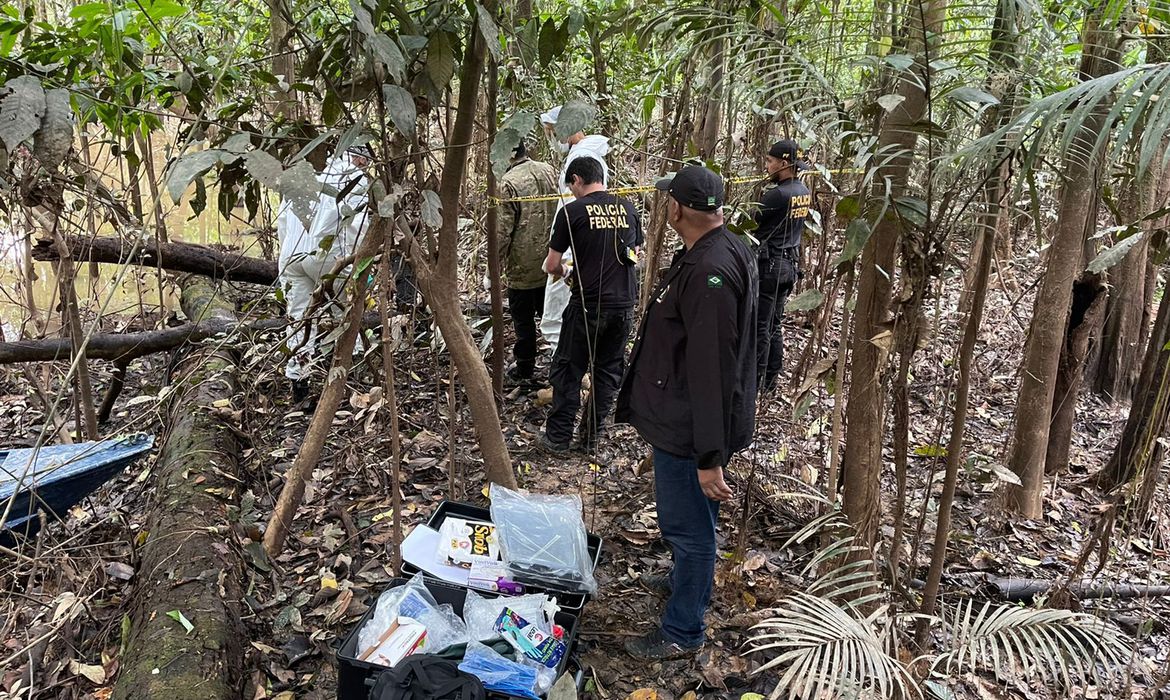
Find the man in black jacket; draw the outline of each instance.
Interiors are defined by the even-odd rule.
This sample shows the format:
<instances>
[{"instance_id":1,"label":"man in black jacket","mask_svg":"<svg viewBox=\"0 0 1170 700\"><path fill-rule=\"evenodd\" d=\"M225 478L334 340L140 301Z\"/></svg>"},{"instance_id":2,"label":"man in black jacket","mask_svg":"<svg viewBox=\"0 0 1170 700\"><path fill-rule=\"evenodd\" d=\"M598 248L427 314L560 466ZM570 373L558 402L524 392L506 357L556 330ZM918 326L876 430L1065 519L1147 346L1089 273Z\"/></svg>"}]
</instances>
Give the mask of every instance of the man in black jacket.
<instances>
[{"instance_id":1,"label":"man in black jacket","mask_svg":"<svg viewBox=\"0 0 1170 700\"><path fill-rule=\"evenodd\" d=\"M756 236L760 243L758 251L759 293L757 332L757 376L761 391L766 393L773 387L782 368L783 356L782 320L787 299L798 280L801 238L811 202L810 190L796 177L802 153L796 141L785 139L773 144L765 158L765 166L773 186L764 192L755 218L758 225Z\"/></svg>"},{"instance_id":2,"label":"man in black jacket","mask_svg":"<svg viewBox=\"0 0 1170 700\"><path fill-rule=\"evenodd\" d=\"M617 420L631 424L653 448L657 508L660 530L673 552L674 568L668 576L644 578L647 587L670 595L659 628L646 637L627 642L626 649L634 657L650 659L674 658L695 652L705 642L703 617L710 599L716 555L716 528L719 503L733 496L722 475L732 455L750 444L754 428L756 385L755 327L758 284L755 260L747 246L724 227L722 210L724 186L720 177L704 167L683 168L673 179L660 181L657 187L669 191L668 220L685 243L652 297L636 341L618 399Z\"/></svg>"}]
</instances>

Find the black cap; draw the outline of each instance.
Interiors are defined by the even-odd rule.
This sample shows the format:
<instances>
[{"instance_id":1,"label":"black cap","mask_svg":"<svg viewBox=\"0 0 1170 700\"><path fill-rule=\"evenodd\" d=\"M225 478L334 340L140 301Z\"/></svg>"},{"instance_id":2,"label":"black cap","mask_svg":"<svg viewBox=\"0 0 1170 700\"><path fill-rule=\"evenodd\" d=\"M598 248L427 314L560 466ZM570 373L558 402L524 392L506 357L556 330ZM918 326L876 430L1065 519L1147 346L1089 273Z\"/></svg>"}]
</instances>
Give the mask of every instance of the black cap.
<instances>
[{"instance_id":1,"label":"black cap","mask_svg":"<svg viewBox=\"0 0 1170 700\"><path fill-rule=\"evenodd\" d=\"M798 143L791 139L783 139L774 143L769 149L768 154L773 157L794 164L803 159L803 152Z\"/></svg>"},{"instance_id":2,"label":"black cap","mask_svg":"<svg viewBox=\"0 0 1170 700\"><path fill-rule=\"evenodd\" d=\"M706 167L698 166L687 166L674 175L657 181L656 188L667 192L683 206L700 211L715 211L724 204L724 185L721 177Z\"/></svg>"},{"instance_id":3,"label":"black cap","mask_svg":"<svg viewBox=\"0 0 1170 700\"><path fill-rule=\"evenodd\" d=\"M795 140L789 139L783 139L774 143L769 150L768 155L796 166L796 171L802 171L808 169L808 165L805 161L805 155L803 150Z\"/></svg>"}]
</instances>

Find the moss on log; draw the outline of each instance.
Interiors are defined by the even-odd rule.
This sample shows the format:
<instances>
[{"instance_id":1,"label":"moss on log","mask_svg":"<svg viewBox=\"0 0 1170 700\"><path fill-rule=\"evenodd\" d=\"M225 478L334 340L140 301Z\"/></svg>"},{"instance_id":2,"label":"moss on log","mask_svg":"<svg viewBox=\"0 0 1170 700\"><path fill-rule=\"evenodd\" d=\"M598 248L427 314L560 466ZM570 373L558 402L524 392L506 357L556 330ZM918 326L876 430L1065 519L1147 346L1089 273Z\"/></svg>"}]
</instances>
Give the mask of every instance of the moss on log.
<instances>
[{"instance_id":1,"label":"moss on log","mask_svg":"<svg viewBox=\"0 0 1170 700\"><path fill-rule=\"evenodd\" d=\"M236 392L236 354L231 346L208 344L194 348L175 366L166 438L152 475L153 493L130 607L131 633L115 689L116 699L216 700L241 697L244 635L239 616L241 566L226 510L238 500L238 444L234 433L214 411L216 402L232 399ZM182 298L185 312L193 319L226 321L232 308L203 278L185 279Z\"/></svg>"}]
</instances>

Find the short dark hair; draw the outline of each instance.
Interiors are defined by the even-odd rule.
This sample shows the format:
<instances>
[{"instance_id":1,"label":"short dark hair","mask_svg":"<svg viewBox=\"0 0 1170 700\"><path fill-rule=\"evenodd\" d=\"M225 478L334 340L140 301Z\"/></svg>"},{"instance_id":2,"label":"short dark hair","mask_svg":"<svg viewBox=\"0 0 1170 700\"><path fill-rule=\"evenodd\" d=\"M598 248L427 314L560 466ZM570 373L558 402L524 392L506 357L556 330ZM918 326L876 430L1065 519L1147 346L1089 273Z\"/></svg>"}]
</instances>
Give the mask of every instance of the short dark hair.
<instances>
[{"instance_id":1,"label":"short dark hair","mask_svg":"<svg viewBox=\"0 0 1170 700\"><path fill-rule=\"evenodd\" d=\"M565 178L566 184L573 182L573 176L578 177L583 185L604 183L604 171L602 163L595 158L587 156L580 156L571 161L566 169Z\"/></svg>"},{"instance_id":2,"label":"short dark hair","mask_svg":"<svg viewBox=\"0 0 1170 700\"><path fill-rule=\"evenodd\" d=\"M527 147L524 139L521 139L513 151L512 158L524 158L527 154Z\"/></svg>"}]
</instances>

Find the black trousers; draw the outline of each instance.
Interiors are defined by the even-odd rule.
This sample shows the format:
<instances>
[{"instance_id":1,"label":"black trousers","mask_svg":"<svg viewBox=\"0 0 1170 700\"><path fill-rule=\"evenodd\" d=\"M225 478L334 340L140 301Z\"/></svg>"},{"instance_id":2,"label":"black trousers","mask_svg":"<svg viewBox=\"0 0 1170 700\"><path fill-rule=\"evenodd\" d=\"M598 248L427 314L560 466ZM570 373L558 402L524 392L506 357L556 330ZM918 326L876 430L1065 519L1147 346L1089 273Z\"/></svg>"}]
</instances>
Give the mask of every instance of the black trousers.
<instances>
[{"instance_id":1,"label":"black trousers","mask_svg":"<svg viewBox=\"0 0 1170 700\"><path fill-rule=\"evenodd\" d=\"M797 281L798 273L794 256L776 256L759 261L759 295L757 315L757 381L761 392L769 391L774 385L783 365L783 350L782 323L786 301Z\"/></svg>"},{"instance_id":2,"label":"black trousers","mask_svg":"<svg viewBox=\"0 0 1170 700\"><path fill-rule=\"evenodd\" d=\"M537 326L536 319L541 315L544 303L545 285L530 289L507 289L509 309L515 332L515 341L513 352L517 373L522 376L531 376L534 372L537 353Z\"/></svg>"},{"instance_id":3,"label":"black trousers","mask_svg":"<svg viewBox=\"0 0 1170 700\"><path fill-rule=\"evenodd\" d=\"M632 310L608 311L587 310L572 302L563 313L561 337L549 371L554 396L545 428L548 439L559 444L571 442L580 402L581 381L587 370L592 376L592 388L580 424L579 437L588 442L599 436L599 428L611 409L619 389L623 374L625 348L632 325Z\"/></svg>"},{"instance_id":4,"label":"black trousers","mask_svg":"<svg viewBox=\"0 0 1170 700\"><path fill-rule=\"evenodd\" d=\"M395 291L397 308L400 313L408 313L416 308L419 303L419 294L413 269L404 255L397 253L393 253L390 260L391 270L395 277Z\"/></svg>"}]
</instances>

